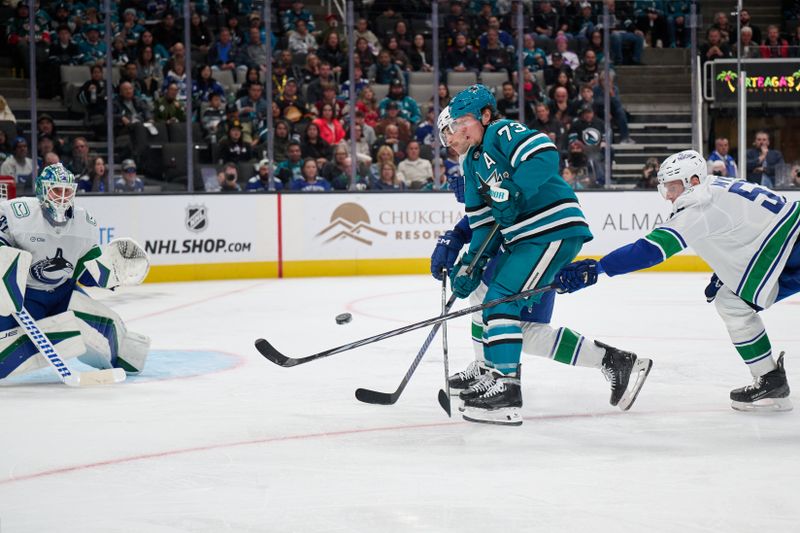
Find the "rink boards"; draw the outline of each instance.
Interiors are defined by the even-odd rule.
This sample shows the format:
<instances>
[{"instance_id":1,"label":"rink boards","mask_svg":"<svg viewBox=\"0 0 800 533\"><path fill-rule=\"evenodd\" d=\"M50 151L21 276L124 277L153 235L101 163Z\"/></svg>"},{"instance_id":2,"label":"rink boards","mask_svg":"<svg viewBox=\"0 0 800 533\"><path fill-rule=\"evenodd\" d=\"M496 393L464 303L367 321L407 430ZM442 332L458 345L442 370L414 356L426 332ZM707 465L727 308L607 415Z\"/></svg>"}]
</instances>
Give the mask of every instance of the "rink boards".
<instances>
[{"instance_id":1,"label":"rink boards","mask_svg":"<svg viewBox=\"0 0 800 533\"><path fill-rule=\"evenodd\" d=\"M135 238L150 253L152 264L148 282L215 279L394 274L417 274L429 271L429 258L438 236L454 226L463 216L463 206L455 202L450 192L437 193L364 193L124 196L80 198L80 204L88 209L99 223L101 244L122 236ZM670 205L654 191L577 193L595 239L583 246L581 257L599 257L646 234L670 215ZM689 271L707 271L708 266L689 249L652 270ZM786 193L788 200L800 201L800 193Z\"/></svg>"}]
</instances>

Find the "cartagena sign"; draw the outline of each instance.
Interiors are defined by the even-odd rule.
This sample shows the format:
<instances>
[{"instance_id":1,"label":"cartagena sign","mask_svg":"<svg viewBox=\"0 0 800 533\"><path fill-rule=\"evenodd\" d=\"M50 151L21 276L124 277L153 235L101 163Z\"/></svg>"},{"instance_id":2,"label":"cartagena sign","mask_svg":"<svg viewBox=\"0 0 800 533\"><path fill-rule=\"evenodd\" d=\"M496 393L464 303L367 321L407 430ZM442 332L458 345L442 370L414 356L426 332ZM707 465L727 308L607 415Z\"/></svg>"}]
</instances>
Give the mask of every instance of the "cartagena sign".
<instances>
[{"instance_id":1,"label":"cartagena sign","mask_svg":"<svg viewBox=\"0 0 800 533\"><path fill-rule=\"evenodd\" d=\"M800 99L800 60L751 60L742 62L742 69L746 72L745 81L748 102L773 104L788 103L797 103ZM729 102L733 103L737 101L740 81L735 62L725 61L713 61L711 82L714 87L714 99L719 102Z\"/></svg>"}]
</instances>

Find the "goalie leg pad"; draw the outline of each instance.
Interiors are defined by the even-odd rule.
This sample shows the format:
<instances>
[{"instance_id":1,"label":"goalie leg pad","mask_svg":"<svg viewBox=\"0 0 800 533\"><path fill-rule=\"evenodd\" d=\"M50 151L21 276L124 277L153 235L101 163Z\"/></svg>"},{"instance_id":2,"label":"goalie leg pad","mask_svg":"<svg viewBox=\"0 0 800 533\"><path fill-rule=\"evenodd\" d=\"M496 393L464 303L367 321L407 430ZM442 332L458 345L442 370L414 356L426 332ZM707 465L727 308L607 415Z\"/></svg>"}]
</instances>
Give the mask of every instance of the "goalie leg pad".
<instances>
[{"instance_id":1,"label":"goalie leg pad","mask_svg":"<svg viewBox=\"0 0 800 533\"><path fill-rule=\"evenodd\" d=\"M29 252L9 246L0 246L0 315L9 316L13 313L22 309L25 295L28 274L33 256Z\"/></svg>"},{"instance_id":2,"label":"goalie leg pad","mask_svg":"<svg viewBox=\"0 0 800 533\"><path fill-rule=\"evenodd\" d=\"M39 352L35 345L28 339L23 328L17 327L0 332L0 379L13 376L17 376L50 366L43 356L35 357ZM82 355L87 350L80 329L79 322L70 310L38 321L38 326L53 344L59 355L64 360Z\"/></svg>"},{"instance_id":3,"label":"goalie leg pad","mask_svg":"<svg viewBox=\"0 0 800 533\"><path fill-rule=\"evenodd\" d=\"M98 368L108 368L112 367L121 368L130 374L136 374L143 370L150 344L150 340L147 336L128 331L120 316L108 307L79 291L75 291L70 301L69 308L73 310L84 335L88 351L79 360Z\"/></svg>"},{"instance_id":4,"label":"goalie leg pad","mask_svg":"<svg viewBox=\"0 0 800 533\"><path fill-rule=\"evenodd\" d=\"M128 330L126 335L122 343L121 354L118 360L118 366L122 368L129 374L139 374L144 368L146 359L150 349L151 340L148 336Z\"/></svg>"}]
</instances>

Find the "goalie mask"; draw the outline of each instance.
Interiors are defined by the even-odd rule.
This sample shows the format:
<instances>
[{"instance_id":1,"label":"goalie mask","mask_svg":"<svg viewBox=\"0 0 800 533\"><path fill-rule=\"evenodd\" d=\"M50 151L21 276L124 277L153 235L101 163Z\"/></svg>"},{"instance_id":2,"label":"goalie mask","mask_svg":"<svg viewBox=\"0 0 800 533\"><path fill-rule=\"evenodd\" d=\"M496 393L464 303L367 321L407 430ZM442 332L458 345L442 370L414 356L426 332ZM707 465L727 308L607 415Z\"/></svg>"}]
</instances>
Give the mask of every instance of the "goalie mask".
<instances>
[{"instance_id":1,"label":"goalie mask","mask_svg":"<svg viewBox=\"0 0 800 533\"><path fill-rule=\"evenodd\" d=\"M35 194L46 217L54 224L64 224L73 214L73 205L77 186L73 174L60 163L56 163L45 167L37 177L35 181Z\"/></svg>"},{"instance_id":2,"label":"goalie mask","mask_svg":"<svg viewBox=\"0 0 800 533\"><path fill-rule=\"evenodd\" d=\"M707 177L707 165L705 159L697 152L693 150L686 150L668 157L662 164L657 174L658 184L658 189L663 198L667 199L667 192L666 185L668 182L679 181L683 182L684 189L692 188L691 179L696 176L701 182Z\"/></svg>"}]
</instances>

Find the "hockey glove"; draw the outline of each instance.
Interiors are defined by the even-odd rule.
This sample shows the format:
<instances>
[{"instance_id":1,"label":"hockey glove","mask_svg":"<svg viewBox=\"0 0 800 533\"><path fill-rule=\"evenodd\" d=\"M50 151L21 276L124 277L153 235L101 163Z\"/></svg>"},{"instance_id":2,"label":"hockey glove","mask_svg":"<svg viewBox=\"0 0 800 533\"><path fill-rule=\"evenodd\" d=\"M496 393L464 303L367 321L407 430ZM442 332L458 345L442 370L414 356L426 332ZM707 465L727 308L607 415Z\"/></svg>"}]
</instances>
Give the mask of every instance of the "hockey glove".
<instances>
[{"instance_id":1,"label":"hockey glove","mask_svg":"<svg viewBox=\"0 0 800 533\"><path fill-rule=\"evenodd\" d=\"M449 274L457 258L460 251L464 245L464 237L457 231L453 230L449 230L437 239L437 243L432 255L430 264L431 272L434 278L440 281L443 279L442 271L446 269Z\"/></svg>"},{"instance_id":2,"label":"hockey glove","mask_svg":"<svg viewBox=\"0 0 800 533\"><path fill-rule=\"evenodd\" d=\"M467 298L480 284L482 274L489 258L485 255L480 257L471 273L467 273L468 267L475 256L473 252L467 252L462 256L460 260L450 271L450 276L452 292L459 298Z\"/></svg>"},{"instance_id":3,"label":"hockey glove","mask_svg":"<svg viewBox=\"0 0 800 533\"><path fill-rule=\"evenodd\" d=\"M465 182L464 177L459 174L452 175L448 175L447 179L449 187L453 192L458 202L462 204L465 203L464 188L465 187L464 182Z\"/></svg>"},{"instance_id":4,"label":"hockey glove","mask_svg":"<svg viewBox=\"0 0 800 533\"><path fill-rule=\"evenodd\" d=\"M715 273L713 273L709 283L705 289L705 296L708 303L712 303L714 301L719 290L723 286L723 282L719 279Z\"/></svg>"},{"instance_id":5,"label":"hockey glove","mask_svg":"<svg viewBox=\"0 0 800 533\"><path fill-rule=\"evenodd\" d=\"M592 285L596 283L598 278L598 263L596 260L589 259L571 263L562 269L556 276L555 281L558 284L558 293L571 293Z\"/></svg>"},{"instance_id":6,"label":"hockey glove","mask_svg":"<svg viewBox=\"0 0 800 533\"><path fill-rule=\"evenodd\" d=\"M492 214L496 222L503 227L511 226L515 221L519 215L524 200L521 188L514 183L508 180L504 180L498 185L492 187L489 194L492 200Z\"/></svg>"}]
</instances>

